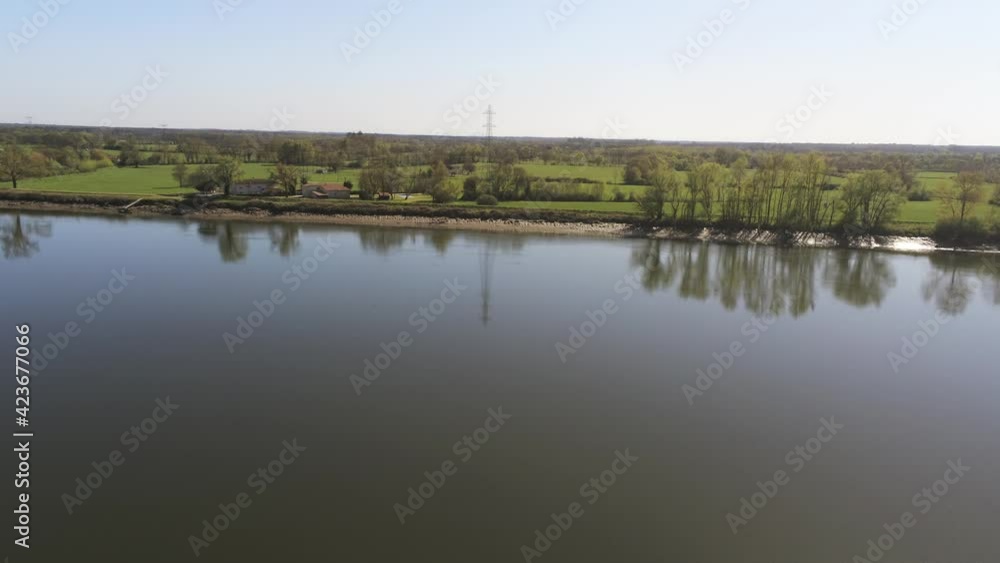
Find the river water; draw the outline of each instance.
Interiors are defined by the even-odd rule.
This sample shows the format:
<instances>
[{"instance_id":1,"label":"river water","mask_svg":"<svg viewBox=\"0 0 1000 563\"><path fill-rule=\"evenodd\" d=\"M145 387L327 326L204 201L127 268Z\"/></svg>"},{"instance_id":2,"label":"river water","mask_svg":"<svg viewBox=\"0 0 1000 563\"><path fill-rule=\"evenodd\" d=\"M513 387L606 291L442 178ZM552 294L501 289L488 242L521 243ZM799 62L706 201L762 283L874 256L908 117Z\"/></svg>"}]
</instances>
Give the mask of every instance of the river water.
<instances>
[{"instance_id":1,"label":"river water","mask_svg":"<svg viewBox=\"0 0 1000 563\"><path fill-rule=\"evenodd\" d=\"M1 355L13 363L17 325L29 324L34 353L31 389L31 549L8 548L9 561L282 561L575 562L640 561L818 563L864 560L972 563L998 560L1000 437L998 358L1000 278L995 257L956 254L910 255L857 251L387 229L63 216L0 213L2 312L8 338Z\"/></svg>"}]
</instances>

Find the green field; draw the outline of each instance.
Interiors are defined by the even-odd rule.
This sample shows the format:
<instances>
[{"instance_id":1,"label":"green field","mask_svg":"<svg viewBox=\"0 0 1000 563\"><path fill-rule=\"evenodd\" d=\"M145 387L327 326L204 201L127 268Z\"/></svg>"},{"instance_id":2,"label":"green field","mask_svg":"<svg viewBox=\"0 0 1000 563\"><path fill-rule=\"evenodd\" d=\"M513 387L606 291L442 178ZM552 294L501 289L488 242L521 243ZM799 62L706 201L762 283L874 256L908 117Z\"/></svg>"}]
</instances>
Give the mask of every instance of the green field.
<instances>
[{"instance_id":1,"label":"green field","mask_svg":"<svg viewBox=\"0 0 1000 563\"><path fill-rule=\"evenodd\" d=\"M52 191L82 193L105 193L142 196L157 195L161 196L191 193L195 190L188 188L180 188L171 175L174 166L143 166L139 168L120 168L114 167L102 169L95 172L27 179L19 182L19 188L41 191ZM351 169L332 174L315 174L313 170L308 174L311 182L343 182L348 179L357 185L361 170ZM268 178L273 168L271 164L250 163L243 166L243 178Z\"/></svg>"},{"instance_id":2,"label":"green field","mask_svg":"<svg viewBox=\"0 0 1000 563\"><path fill-rule=\"evenodd\" d=\"M23 180L18 186L27 190L81 193L103 193L140 196L173 196L194 192L189 188L179 188L171 175L172 165L133 168L106 168L90 173L72 174ZM571 166L528 163L522 165L531 176L555 178L587 178L606 183L605 197L610 200L617 189L627 195L646 189L642 186L621 185L621 168L616 166ZM501 202L500 207L507 208L542 209L618 213L639 213L635 204L627 202L515 202ZM906 202L896 224L915 226L932 226L942 214L943 206L939 201L925 202ZM345 169L333 174L316 174L314 169L307 172L311 182L352 182L356 187L359 183L360 169ZM918 174L918 179L932 192L952 181L956 174L947 172L924 171ZM273 164L250 163L243 166L243 178L267 178L273 170ZM429 203L429 196L418 195L407 199L398 198L388 203L395 204ZM997 207L984 204L978 207L977 214L984 219L992 218L998 211ZM845 178L833 177L830 182L840 185ZM453 205L466 206L475 204L470 202L458 202ZM991 192L993 185L987 187Z\"/></svg>"}]
</instances>

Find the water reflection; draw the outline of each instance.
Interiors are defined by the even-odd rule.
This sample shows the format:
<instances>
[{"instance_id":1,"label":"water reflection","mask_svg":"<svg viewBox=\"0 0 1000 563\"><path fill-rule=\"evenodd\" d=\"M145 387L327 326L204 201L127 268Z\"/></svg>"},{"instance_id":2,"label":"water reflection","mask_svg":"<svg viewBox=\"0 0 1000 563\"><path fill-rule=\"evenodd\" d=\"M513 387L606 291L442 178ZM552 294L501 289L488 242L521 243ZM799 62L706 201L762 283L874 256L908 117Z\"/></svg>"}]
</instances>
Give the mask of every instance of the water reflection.
<instances>
[{"instance_id":1,"label":"water reflection","mask_svg":"<svg viewBox=\"0 0 1000 563\"><path fill-rule=\"evenodd\" d=\"M408 241L415 242L415 233L400 229L388 228L370 228L367 227L358 229L358 235L360 244L362 249L367 252L373 252L382 256L389 256L395 251L401 250Z\"/></svg>"},{"instance_id":2,"label":"water reflection","mask_svg":"<svg viewBox=\"0 0 1000 563\"><path fill-rule=\"evenodd\" d=\"M434 230L426 234L426 242L437 251L440 256L445 256L449 248L453 242L457 234L456 231L448 229L441 229L437 230Z\"/></svg>"},{"instance_id":3,"label":"water reflection","mask_svg":"<svg viewBox=\"0 0 1000 563\"><path fill-rule=\"evenodd\" d=\"M279 223L268 227L268 232L271 242L271 250L276 251L283 257L288 257L294 254L298 249L300 244L299 240L300 230L298 226L290 223Z\"/></svg>"},{"instance_id":4,"label":"water reflection","mask_svg":"<svg viewBox=\"0 0 1000 563\"><path fill-rule=\"evenodd\" d=\"M877 307L882 304L889 292L896 284L896 278L886 254L868 251L832 251L826 255L824 270L824 284L831 288L835 296L845 302L860 308L871 306Z\"/></svg>"},{"instance_id":5,"label":"water reflection","mask_svg":"<svg viewBox=\"0 0 1000 563\"><path fill-rule=\"evenodd\" d=\"M741 305L757 314L802 316L815 309L816 283L821 271L824 284L839 300L859 308L880 305L897 282L887 255L868 251L820 251L803 248L783 248L743 245L719 245L704 243L681 243L649 239L633 252L632 264L641 268L643 286L650 292L674 289L681 298L705 301L716 297L727 310L734 310Z\"/></svg>"},{"instance_id":6,"label":"water reflection","mask_svg":"<svg viewBox=\"0 0 1000 563\"><path fill-rule=\"evenodd\" d=\"M932 254L929 259L934 268L928 273L922 285L924 299L928 302L933 301L938 309L947 314L956 315L965 312L970 302L978 292L982 292L983 298L995 305L1000 305L1000 258L994 255L973 256L961 254Z\"/></svg>"},{"instance_id":7,"label":"water reflection","mask_svg":"<svg viewBox=\"0 0 1000 563\"><path fill-rule=\"evenodd\" d=\"M717 299L727 310L746 309L756 314L787 315L797 318L814 311L819 283L838 300L857 308L880 308L897 283L891 254L860 250L825 250L647 240L634 247L629 261L641 271L641 282L648 292L675 291L681 298L702 301ZM417 231L404 229L363 227L356 230L362 251L388 257L411 246L425 245L444 258L458 240L475 249L480 274L481 322L487 326L495 312L492 306L497 255L520 252L533 238L515 235L453 231L448 229ZM978 256L944 253L929 255L928 259L933 268L921 285L923 297L948 314L962 314L977 293L993 305L1000 305L1000 258L992 255ZM198 233L203 240L216 242L222 261L233 264L247 259L252 234L266 232L270 242L270 250L286 258L300 251L301 226L288 223L267 225L226 222L199 222ZM18 214L0 228L5 258L28 257L39 249L35 238L51 234L50 222L23 223Z\"/></svg>"},{"instance_id":8,"label":"water reflection","mask_svg":"<svg viewBox=\"0 0 1000 563\"><path fill-rule=\"evenodd\" d=\"M237 263L245 260L248 254L248 230L251 226L228 222L204 222L199 224L198 229L199 236L206 240L217 239L220 255L223 261L229 263Z\"/></svg>"},{"instance_id":9,"label":"water reflection","mask_svg":"<svg viewBox=\"0 0 1000 563\"><path fill-rule=\"evenodd\" d=\"M50 221L34 220L23 220L21 214L15 214L12 219L0 225L0 243L5 259L28 258L40 250L37 238L48 238L52 236L52 225Z\"/></svg>"}]
</instances>

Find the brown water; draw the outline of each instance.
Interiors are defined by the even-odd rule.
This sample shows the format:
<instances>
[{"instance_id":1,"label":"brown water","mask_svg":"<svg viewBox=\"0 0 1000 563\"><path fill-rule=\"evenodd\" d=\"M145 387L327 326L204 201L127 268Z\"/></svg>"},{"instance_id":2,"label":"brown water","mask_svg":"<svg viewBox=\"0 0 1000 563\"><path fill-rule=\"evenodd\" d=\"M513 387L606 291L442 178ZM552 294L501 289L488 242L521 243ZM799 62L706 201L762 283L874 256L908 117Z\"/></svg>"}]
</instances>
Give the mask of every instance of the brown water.
<instances>
[{"instance_id":1,"label":"brown water","mask_svg":"<svg viewBox=\"0 0 1000 563\"><path fill-rule=\"evenodd\" d=\"M36 355L31 394L31 551L8 545L9 561L284 561L573 562L640 561L818 563L851 561L882 541L880 562L997 562L1000 440L997 330L1000 323L1000 278L988 257L953 255L915 256L871 252L421 231L0 214L2 313L8 335L2 355L13 364L15 325L29 322Z\"/></svg>"}]
</instances>

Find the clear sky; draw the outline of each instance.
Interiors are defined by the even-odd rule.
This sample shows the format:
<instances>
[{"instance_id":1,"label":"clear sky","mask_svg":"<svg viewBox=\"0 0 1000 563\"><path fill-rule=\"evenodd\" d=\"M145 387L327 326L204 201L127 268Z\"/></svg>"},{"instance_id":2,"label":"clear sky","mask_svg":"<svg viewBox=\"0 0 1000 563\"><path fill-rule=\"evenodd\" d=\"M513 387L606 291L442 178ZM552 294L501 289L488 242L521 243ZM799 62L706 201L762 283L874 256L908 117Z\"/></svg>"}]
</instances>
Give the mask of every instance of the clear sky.
<instances>
[{"instance_id":1,"label":"clear sky","mask_svg":"<svg viewBox=\"0 0 1000 563\"><path fill-rule=\"evenodd\" d=\"M1000 145L1000 2L989 0L698 0L562 0L522 0L163 0L4 0L0 5L0 28L5 40L0 52L0 122L23 122L94 125L343 131L425 134L480 134L486 103L495 106L499 136L646 138L657 140L940 143ZM23 17L45 23L37 29L25 28ZM472 111L455 112L465 102ZM373 36L357 37L367 27Z\"/></svg>"}]
</instances>

